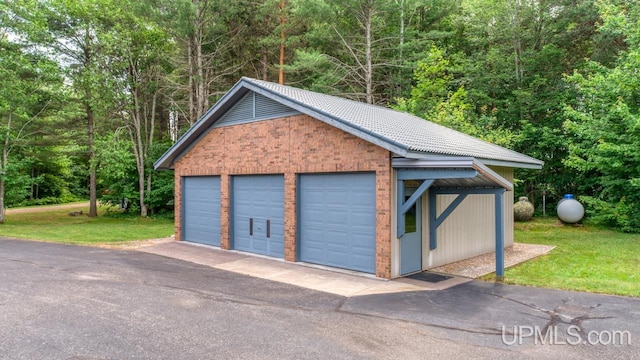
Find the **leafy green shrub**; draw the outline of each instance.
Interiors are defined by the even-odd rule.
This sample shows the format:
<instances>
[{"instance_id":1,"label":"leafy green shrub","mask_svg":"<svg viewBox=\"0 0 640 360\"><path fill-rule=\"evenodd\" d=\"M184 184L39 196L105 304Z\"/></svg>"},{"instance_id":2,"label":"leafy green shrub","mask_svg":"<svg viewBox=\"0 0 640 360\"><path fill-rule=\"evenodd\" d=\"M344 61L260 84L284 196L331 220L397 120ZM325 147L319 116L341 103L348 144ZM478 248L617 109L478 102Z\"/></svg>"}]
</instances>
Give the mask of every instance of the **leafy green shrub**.
<instances>
[{"instance_id":1,"label":"leafy green shrub","mask_svg":"<svg viewBox=\"0 0 640 360\"><path fill-rule=\"evenodd\" d=\"M606 201L590 196L582 196L578 199L585 204L585 211L590 221L596 224L620 229L625 232L637 233L640 232L640 213L636 210L640 206L640 202L629 202L629 197L622 197L620 201L616 203Z\"/></svg>"},{"instance_id":2,"label":"leafy green shrub","mask_svg":"<svg viewBox=\"0 0 640 360\"><path fill-rule=\"evenodd\" d=\"M154 171L152 179L152 190L148 197L147 201L152 214L167 213L171 213L173 217L174 203L174 176L173 172L167 171Z\"/></svg>"}]
</instances>

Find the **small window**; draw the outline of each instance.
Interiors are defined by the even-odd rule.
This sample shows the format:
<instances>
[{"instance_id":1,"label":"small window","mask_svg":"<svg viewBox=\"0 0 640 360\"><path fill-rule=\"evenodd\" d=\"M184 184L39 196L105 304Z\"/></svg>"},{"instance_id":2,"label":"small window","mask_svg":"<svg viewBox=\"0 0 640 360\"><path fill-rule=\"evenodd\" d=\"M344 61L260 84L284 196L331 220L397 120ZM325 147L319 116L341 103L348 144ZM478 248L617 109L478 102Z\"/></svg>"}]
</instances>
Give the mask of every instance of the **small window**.
<instances>
[{"instance_id":1,"label":"small window","mask_svg":"<svg viewBox=\"0 0 640 360\"><path fill-rule=\"evenodd\" d=\"M404 214L404 219L405 227L404 232L407 233L414 233L417 231L416 218L416 204L414 203L412 207ZM409 195L405 199L405 201L409 199Z\"/></svg>"}]
</instances>

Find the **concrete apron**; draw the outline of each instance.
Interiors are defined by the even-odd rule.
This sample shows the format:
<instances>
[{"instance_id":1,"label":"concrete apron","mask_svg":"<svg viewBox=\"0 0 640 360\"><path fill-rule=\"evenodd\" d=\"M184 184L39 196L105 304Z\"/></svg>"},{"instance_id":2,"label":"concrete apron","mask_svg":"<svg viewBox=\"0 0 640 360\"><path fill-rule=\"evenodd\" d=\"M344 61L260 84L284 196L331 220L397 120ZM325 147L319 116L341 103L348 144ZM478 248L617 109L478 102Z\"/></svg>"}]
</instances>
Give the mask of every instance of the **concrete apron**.
<instances>
[{"instance_id":1,"label":"concrete apron","mask_svg":"<svg viewBox=\"0 0 640 360\"><path fill-rule=\"evenodd\" d=\"M136 249L138 251L208 266L213 268L297 286L347 297L363 295L417 291L441 290L470 281L473 279L461 277L454 277L435 283L404 278L389 280L377 278L367 274L302 263L294 263L274 258L234 251L224 250L208 246L179 241L173 241L144 247Z\"/></svg>"}]
</instances>

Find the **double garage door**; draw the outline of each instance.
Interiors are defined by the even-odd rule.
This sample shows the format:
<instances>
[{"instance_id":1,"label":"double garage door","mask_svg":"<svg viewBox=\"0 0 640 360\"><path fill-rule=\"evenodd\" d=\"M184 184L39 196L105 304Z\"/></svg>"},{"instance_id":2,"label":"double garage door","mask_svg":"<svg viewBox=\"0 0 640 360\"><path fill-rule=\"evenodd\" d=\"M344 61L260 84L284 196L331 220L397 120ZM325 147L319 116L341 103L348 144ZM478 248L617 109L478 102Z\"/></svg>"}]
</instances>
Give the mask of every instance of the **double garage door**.
<instances>
[{"instance_id":1,"label":"double garage door","mask_svg":"<svg viewBox=\"0 0 640 360\"><path fill-rule=\"evenodd\" d=\"M375 173L355 173L351 174L316 174L300 175L298 185L298 259L301 261L371 273L375 273L375 233L376 229L375 214ZM256 176L232 176L231 198L232 248L254 253L282 258L284 254L284 177L280 175L260 175ZM218 177L186 177L183 186L183 228L185 240L220 246L220 185Z\"/></svg>"}]
</instances>

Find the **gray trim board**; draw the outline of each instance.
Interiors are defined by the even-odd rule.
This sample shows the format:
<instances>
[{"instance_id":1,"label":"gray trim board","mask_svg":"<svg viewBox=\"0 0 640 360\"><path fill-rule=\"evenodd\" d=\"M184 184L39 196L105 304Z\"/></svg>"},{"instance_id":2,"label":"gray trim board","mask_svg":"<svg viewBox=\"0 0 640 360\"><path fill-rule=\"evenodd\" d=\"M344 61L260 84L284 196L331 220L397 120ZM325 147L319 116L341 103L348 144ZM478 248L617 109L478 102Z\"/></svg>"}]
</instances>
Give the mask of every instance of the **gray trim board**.
<instances>
[{"instance_id":1,"label":"gray trim board","mask_svg":"<svg viewBox=\"0 0 640 360\"><path fill-rule=\"evenodd\" d=\"M486 165L505 167L513 167L529 169L533 169L537 170L542 169L542 165L538 165L519 163L508 161L495 160L489 159L479 158L477 159Z\"/></svg>"}]
</instances>

